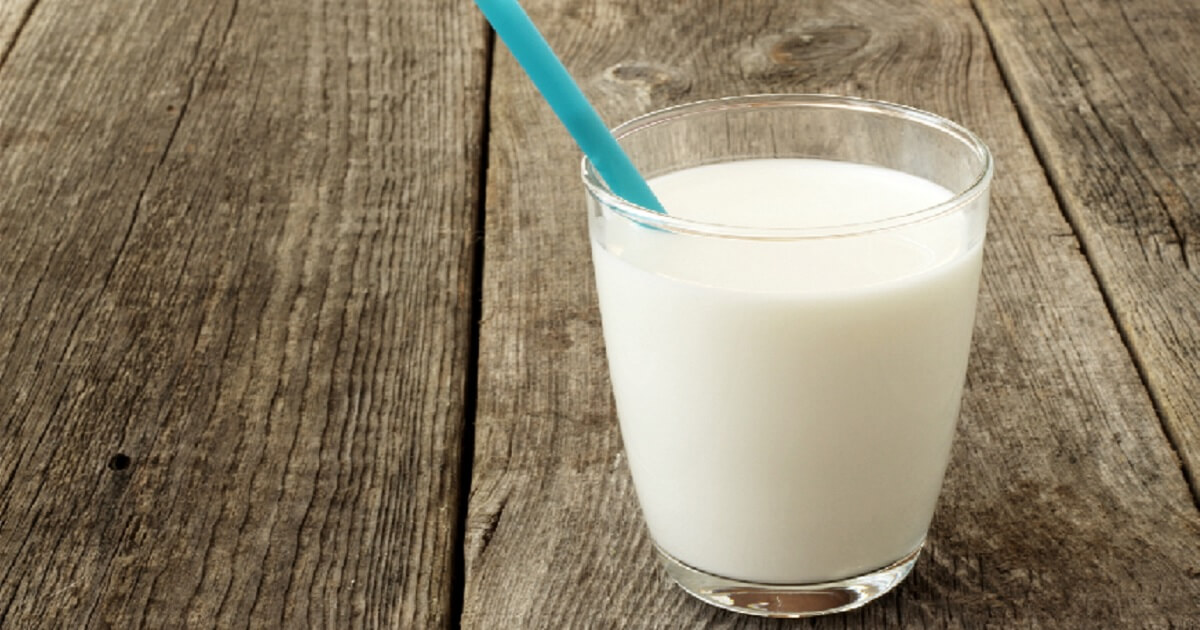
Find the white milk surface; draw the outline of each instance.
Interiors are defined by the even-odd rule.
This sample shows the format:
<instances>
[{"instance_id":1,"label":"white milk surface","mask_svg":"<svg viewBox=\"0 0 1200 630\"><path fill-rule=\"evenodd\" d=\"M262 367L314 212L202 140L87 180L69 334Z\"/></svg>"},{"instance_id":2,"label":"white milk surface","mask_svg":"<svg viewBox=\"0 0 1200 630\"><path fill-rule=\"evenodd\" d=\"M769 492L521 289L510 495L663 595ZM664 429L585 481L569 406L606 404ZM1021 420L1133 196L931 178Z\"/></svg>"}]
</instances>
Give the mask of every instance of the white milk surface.
<instances>
[{"instance_id":1,"label":"white milk surface","mask_svg":"<svg viewBox=\"0 0 1200 630\"><path fill-rule=\"evenodd\" d=\"M659 547L689 565L724 577L770 583L813 583L860 575L892 563L919 546L930 523L948 456L964 380L981 260L981 245L968 239L966 218L958 213L895 230L848 238L769 242L676 235L615 218L593 225L593 255L610 369L626 452L648 528ZM770 159L709 165L672 173L650 182L670 214L711 223L797 227L860 222L919 210L950 198L950 192L926 180L881 168L816 160Z\"/></svg>"}]
</instances>

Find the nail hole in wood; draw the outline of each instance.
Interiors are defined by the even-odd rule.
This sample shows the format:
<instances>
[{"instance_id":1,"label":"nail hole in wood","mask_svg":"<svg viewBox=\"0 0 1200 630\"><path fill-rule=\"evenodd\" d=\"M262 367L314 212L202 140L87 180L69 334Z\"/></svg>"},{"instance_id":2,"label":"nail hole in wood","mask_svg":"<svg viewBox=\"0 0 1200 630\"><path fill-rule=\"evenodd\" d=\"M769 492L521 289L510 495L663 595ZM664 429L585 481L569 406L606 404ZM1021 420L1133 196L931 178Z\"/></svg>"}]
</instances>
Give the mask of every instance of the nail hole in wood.
<instances>
[{"instance_id":1,"label":"nail hole in wood","mask_svg":"<svg viewBox=\"0 0 1200 630\"><path fill-rule=\"evenodd\" d=\"M111 457L108 463L108 468L111 470L118 471L127 469L131 463L131 459L129 456L119 452Z\"/></svg>"}]
</instances>

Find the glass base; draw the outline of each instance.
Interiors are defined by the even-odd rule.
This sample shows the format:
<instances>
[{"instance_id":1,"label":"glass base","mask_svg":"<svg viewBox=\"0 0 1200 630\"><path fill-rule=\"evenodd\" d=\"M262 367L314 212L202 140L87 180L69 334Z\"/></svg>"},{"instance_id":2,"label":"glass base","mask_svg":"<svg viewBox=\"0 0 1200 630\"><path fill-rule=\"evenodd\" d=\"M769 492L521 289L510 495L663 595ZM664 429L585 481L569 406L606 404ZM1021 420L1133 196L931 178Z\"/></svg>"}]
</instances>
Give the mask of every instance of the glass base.
<instances>
[{"instance_id":1,"label":"glass base","mask_svg":"<svg viewBox=\"0 0 1200 630\"><path fill-rule=\"evenodd\" d=\"M924 542L913 551L890 565L862 575L825 583L797 584L762 584L720 577L692 567L680 561L656 546L661 561L670 577L689 594L709 604L736 612L766 617L785 618L808 617L847 611L860 607L892 590L912 571Z\"/></svg>"}]
</instances>

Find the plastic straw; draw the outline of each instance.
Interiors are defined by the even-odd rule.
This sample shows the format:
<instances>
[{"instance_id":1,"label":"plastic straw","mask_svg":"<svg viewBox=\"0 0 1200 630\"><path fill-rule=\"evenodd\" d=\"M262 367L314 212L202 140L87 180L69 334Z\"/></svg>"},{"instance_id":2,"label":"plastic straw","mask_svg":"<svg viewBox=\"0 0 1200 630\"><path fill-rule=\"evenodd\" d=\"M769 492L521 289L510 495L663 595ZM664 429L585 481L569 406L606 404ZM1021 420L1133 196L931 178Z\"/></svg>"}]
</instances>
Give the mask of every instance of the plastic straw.
<instances>
[{"instance_id":1,"label":"plastic straw","mask_svg":"<svg viewBox=\"0 0 1200 630\"><path fill-rule=\"evenodd\" d=\"M661 213L665 211L643 178L532 22L516 0L476 0L477 5L579 146L614 193L635 204Z\"/></svg>"}]
</instances>

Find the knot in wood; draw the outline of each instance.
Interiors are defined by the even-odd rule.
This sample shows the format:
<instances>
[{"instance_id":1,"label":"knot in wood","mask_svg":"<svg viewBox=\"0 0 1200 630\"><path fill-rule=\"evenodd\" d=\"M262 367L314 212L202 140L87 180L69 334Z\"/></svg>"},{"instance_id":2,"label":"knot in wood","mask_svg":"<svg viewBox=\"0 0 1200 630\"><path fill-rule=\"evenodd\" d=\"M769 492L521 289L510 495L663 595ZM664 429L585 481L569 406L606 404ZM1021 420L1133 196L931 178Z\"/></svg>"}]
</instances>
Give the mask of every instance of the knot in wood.
<instances>
[{"instance_id":1,"label":"knot in wood","mask_svg":"<svg viewBox=\"0 0 1200 630\"><path fill-rule=\"evenodd\" d=\"M870 31L862 26L851 24L836 24L809 27L799 32L787 34L772 45L767 56L777 64L789 66L805 66L817 61L842 58L851 55L864 47L870 39Z\"/></svg>"},{"instance_id":2,"label":"knot in wood","mask_svg":"<svg viewBox=\"0 0 1200 630\"><path fill-rule=\"evenodd\" d=\"M677 99L690 91L690 81L680 72L666 65L648 62L626 62L614 65L605 70L604 77L607 81L619 84L624 84L655 98Z\"/></svg>"}]
</instances>

